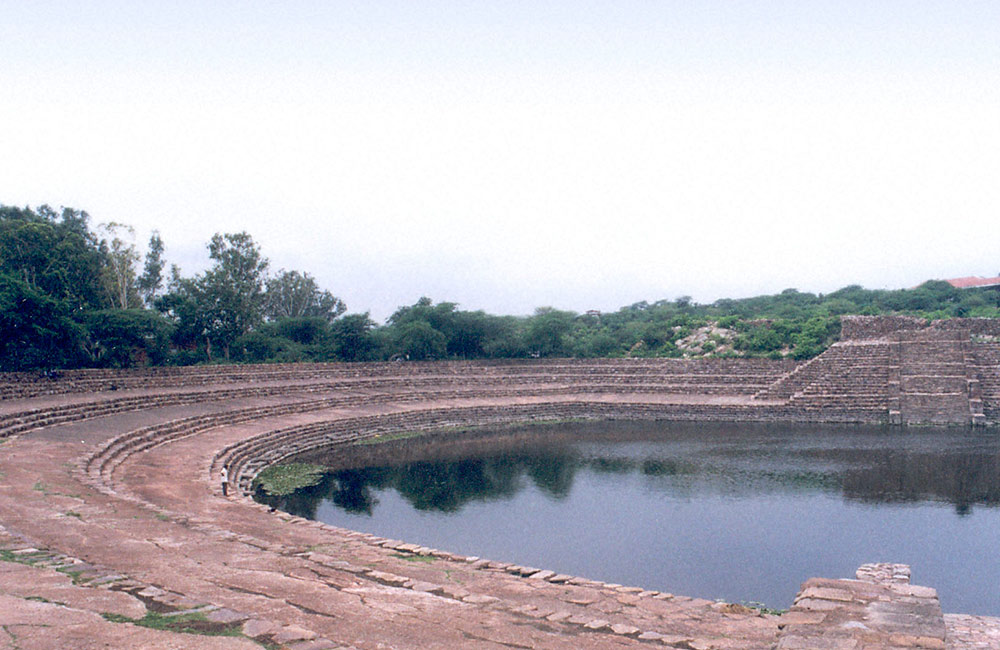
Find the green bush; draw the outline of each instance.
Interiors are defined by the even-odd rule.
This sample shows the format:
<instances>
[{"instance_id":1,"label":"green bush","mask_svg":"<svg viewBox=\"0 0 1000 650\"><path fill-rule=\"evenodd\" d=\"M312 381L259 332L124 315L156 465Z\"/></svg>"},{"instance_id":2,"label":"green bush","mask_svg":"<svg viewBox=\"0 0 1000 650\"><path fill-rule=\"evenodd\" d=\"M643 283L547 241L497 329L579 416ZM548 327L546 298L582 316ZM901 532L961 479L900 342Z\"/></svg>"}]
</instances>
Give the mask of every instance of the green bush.
<instances>
[{"instance_id":1,"label":"green bush","mask_svg":"<svg viewBox=\"0 0 1000 650\"><path fill-rule=\"evenodd\" d=\"M739 317L733 315L720 318L716 323L717 327L727 329L733 329L739 321Z\"/></svg>"}]
</instances>

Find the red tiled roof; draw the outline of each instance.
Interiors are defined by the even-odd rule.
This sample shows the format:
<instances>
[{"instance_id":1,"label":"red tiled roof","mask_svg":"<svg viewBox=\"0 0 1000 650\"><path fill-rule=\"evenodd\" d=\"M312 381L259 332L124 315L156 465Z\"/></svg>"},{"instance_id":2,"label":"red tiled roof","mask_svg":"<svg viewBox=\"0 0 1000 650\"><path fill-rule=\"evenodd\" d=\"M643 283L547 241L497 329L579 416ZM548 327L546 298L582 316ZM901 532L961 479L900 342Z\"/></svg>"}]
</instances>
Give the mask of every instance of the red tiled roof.
<instances>
[{"instance_id":1,"label":"red tiled roof","mask_svg":"<svg viewBox=\"0 0 1000 650\"><path fill-rule=\"evenodd\" d=\"M971 276L967 277L944 280L954 287L959 289L970 288L996 286L1000 285L1000 277L986 278Z\"/></svg>"}]
</instances>

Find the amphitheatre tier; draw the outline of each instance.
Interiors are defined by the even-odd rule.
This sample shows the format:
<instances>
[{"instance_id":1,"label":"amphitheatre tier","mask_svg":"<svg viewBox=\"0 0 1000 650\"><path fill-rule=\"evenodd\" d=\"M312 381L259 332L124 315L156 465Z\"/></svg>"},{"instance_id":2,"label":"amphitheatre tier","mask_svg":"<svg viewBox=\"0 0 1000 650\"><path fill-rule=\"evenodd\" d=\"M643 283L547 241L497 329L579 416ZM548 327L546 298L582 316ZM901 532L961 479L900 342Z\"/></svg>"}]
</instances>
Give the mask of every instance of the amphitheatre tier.
<instances>
[{"instance_id":1,"label":"amphitheatre tier","mask_svg":"<svg viewBox=\"0 0 1000 650\"><path fill-rule=\"evenodd\" d=\"M925 337L906 334L921 345L912 346L901 336L846 340L811 362L755 360L638 360L403 363L220 367L140 371L74 371L55 376L6 376L0 385L0 606L0 647L260 647L259 641L290 648L471 647L605 648L612 647L740 648L809 647L809 638L860 629L842 623L888 601L897 615L865 624L865 647L888 647L890 639L916 647L973 647L984 639L996 645L1000 627L995 619L941 615L933 590L909 586L900 571L868 569L861 581L808 583L792 611L781 616L728 604L616 585L414 546L270 512L242 494L259 469L301 449L405 430L566 417L872 422L953 417L956 390L936 391L933 377L956 378L952 345L923 345ZM993 422L998 411L995 342L959 339L976 350L961 366L978 380L975 395L966 383L966 407L978 399L980 419L970 410L964 423ZM240 630L242 637L194 636L129 624L126 620L149 620L150 613L196 619L200 631ZM237 494L223 498L218 473L227 466ZM911 357L914 350L948 358L921 363Z\"/></svg>"}]
</instances>

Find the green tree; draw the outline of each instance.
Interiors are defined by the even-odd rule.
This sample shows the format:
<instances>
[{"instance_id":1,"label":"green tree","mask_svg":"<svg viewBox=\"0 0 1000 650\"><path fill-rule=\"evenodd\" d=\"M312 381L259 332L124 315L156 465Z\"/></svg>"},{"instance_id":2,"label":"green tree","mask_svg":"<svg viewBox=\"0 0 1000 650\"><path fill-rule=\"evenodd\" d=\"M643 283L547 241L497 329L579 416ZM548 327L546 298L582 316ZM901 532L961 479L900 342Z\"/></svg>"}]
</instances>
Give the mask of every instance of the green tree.
<instances>
[{"instance_id":1,"label":"green tree","mask_svg":"<svg viewBox=\"0 0 1000 650\"><path fill-rule=\"evenodd\" d=\"M26 370L40 368L50 369L72 367L79 364L84 331L70 316L71 309L68 304L46 295L11 274L0 273L0 371Z\"/></svg>"},{"instance_id":2,"label":"green tree","mask_svg":"<svg viewBox=\"0 0 1000 650\"><path fill-rule=\"evenodd\" d=\"M346 361L361 361L373 359L377 345L373 333L375 324L366 312L361 314L349 314L336 320L331 326L331 336L334 352L337 358Z\"/></svg>"},{"instance_id":3,"label":"green tree","mask_svg":"<svg viewBox=\"0 0 1000 650\"><path fill-rule=\"evenodd\" d=\"M165 247L158 231L154 230L151 236L145 258L143 273L137 280L137 287L145 305L149 307L153 307L163 284L163 271L165 263L163 257Z\"/></svg>"},{"instance_id":4,"label":"green tree","mask_svg":"<svg viewBox=\"0 0 1000 650\"><path fill-rule=\"evenodd\" d=\"M66 304L71 313L87 309L99 309L107 304L100 274L107 260L96 238L87 227L89 214L66 207L59 213L44 205L34 210L0 206L0 272L5 272L21 280L29 287Z\"/></svg>"},{"instance_id":5,"label":"green tree","mask_svg":"<svg viewBox=\"0 0 1000 650\"><path fill-rule=\"evenodd\" d=\"M175 340L182 346L197 341L204 344L207 358L213 359L213 346L222 348L226 361L230 359L230 349L234 342L264 320L264 285L268 260L262 255L259 247L246 232L233 234L217 234L212 237L208 247L213 266L203 274L192 279L181 278L177 267L173 268L170 292L157 301L158 307L172 318L177 327Z\"/></svg>"},{"instance_id":6,"label":"green tree","mask_svg":"<svg viewBox=\"0 0 1000 650\"><path fill-rule=\"evenodd\" d=\"M114 222L99 224L98 229L104 236L100 243L104 261L101 273L101 281L110 307L123 310L139 307L140 303L135 266L140 258L134 243L134 229L130 226Z\"/></svg>"},{"instance_id":7,"label":"green tree","mask_svg":"<svg viewBox=\"0 0 1000 650\"><path fill-rule=\"evenodd\" d=\"M199 306L206 313L210 339L223 348L225 357L229 360L231 343L249 331L263 320L265 274L269 263L249 234L241 232L233 234L214 234L208 246L213 265L199 280Z\"/></svg>"},{"instance_id":8,"label":"green tree","mask_svg":"<svg viewBox=\"0 0 1000 650\"><path fill-rule=\"evenodd\" d=\"M445 356L447 351L447 340L445 336L425 321L417 321L407 322L395 329L395 349L398 354L404 355L407 359L421 360L441 358Z\"/></svg>"},{"instance_id":9,"label":"green tree","mask_svg":"<svg viewBox=\"0 0 1000 650\"><path fill-rule=\"evenodd\" d=\"M167 360L169 343L173 330L172 324L157 313L141 309L115 310L88 311L85 320L89 334L87 348L90 364L102 367L126 368L138 365L160 365Z\"/></svg>"},{"instance_id":10,"label":"green tree","mask_svg":"<svg viewBox=\"0 0 1000 650\"><path fill-rule=\"evenodd\" d=\"M569 336L573 328L573 322L576 316L573 312L556 310L550 307L537 308L535 313L529 320L526 331L525 340L525 345L531 353L541 357L558 356L567 356L569 349Z\"/></svg>"},{"instance_id":11,"label":"green tree","mask_svg":"<svg viewBox=\"0 0 1000 650\"><path fill-rule=\"evenodd\" d=\"M319 317L331 322L346 311L346 306L342 300L325 290L321 290L314 279L307 273L282 269L276 277L270 278L266 281L265 310L266 317L273 320L284 318Z\"/></svg>"}]
</instances>

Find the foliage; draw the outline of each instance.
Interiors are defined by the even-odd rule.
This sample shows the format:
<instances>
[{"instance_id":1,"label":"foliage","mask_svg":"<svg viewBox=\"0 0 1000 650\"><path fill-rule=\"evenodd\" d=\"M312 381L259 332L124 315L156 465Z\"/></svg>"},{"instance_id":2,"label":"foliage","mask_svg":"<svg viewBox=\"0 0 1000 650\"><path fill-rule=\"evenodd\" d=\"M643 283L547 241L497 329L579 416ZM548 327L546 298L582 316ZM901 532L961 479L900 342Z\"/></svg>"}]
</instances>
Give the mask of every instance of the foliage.
<instances>
[{"instance_id":1,"label":"foliage","mask_svg":"<svg viewBox=\"0 0 1000 650\"><path fill-rule=\"evenodd\" d=\"M58 214L46 205L34 210L0 206L0 271L19 279L31 289L64 303L71 312L108 306L102 284L102 271L107 259L96 238L86 226L90 216L85 212L65 208Z\"/></svg>"},{"instance_id":2,"label":"foliage","mask_svg":"<svg viewBox=\"0 0 1000 650\"><path fill-rule=\"evenodd\" d=\"M87 349L92 366L123 368L139 365L161 365L167 361L170 340L174 327L168 320L156 313L141 309L105 310L88 312L84 320L89 334Z\"/></svg>"},{"instance_id":3,"label":"foliage","mask_svg":"<svg viewBox=\"0 0 1000 650\"><path fill-rule=\"evenodd\" d=\"M556 310L550 307L536 309L534 317L529 320L526 330L525 339L525 345L533 356L547 357L554 356L566 356L570 349L569 336L573 328L573 322L576 316L573 312Z\"/></svg>"},{"instance_id":4,"label":"foliage","mask_svg":"<svg viewBox=\"0 0 1000 650\"><path fill-rule=\"evenodd\" d=\"M330 328L330 334L332 358L348 361L365 361L373 358L377 348L377 342L372 333L375 325L367 312L362 314L351 314L343 317L334 322Z\"/></svg>"},{"instance_id":5,"label":"foliage","mask_svg":"<svg viewBox=\"0 0 1000 650\"><path fill-rule=\"evenodd\" d=\"M163 255L165 247L158 231L154 230L151 236L145 259L143 273L136 281L136 285L146 307L153 307L163 284L163 269L165 265Z\"/></svg>"},{"instance_id":6,"label":"foliage","mask_svg":"<svg viewBox=\"0 0 1000 650\"><path fill-rule=\"evenodd\" d=\"M447 339L445 335L424 321L413 321L396 328L394 340L396 353L408 359L421 360L440 358L444 357L447 349Z\"/></svg>"},{"instance_id":7,"label":"foliage","mask_svg":"<svg viewBox=\"0 0 1000 650\"><path fill-rule=\"evenodd\" d=\"M246 232L231 234L214 234L208 246L213 267L194 279L179 278L176 272L170 293L158 303L175 320L182 342L204 341L209 359L212 359L212 346L221 347L227 361L233 343L263 320L265 273L269 262L262 254L259 247Z\"/></svg>"},{"instance_id":8,"label":"foliage","mask_svg":"<svg viewBox=\"0 0 1000 650\"><path fill-rule=\"evenodd\" d=\"M70 209L0 207L0 370L20 370L86 366L111 367L212 362L220 359L249 362L461 359L545 357L654 357L753 356L810 358L824 351L839 335L839 317L845 314L908 314L927 318L1000 317L1000 288L960 290L942 281L930 281L910 290L870 290L854 284L822 296L790 288L776 294L698 304L689 297L635 303L610 313L576 313L543 306L529 316L498 316L423 297L412 305L399 307L383 326L373 322L368 313L348 314L344 303L306 272L282 269L268 276L269 262L249 233L215 234L208 244L212 267L197 276L185 277L175 265L164 291L164 242L154 230L140 273L132 227L112 222L98 226L99 236L89 230L87 212Z\"/></svg>"},{"instance_id":9,"label":"foliage","mask_svg":"<svg viewBox=\"0 0 1000 650\"><path fill-rule=\"evenodd\" d=\"M270 278L266 281L265 316L272 320L284 318L322 318L329 323L346 311L346 306L343 301L332 295L329 291L321 290L314 279L307 273L282 269L276 277Z\"/></svg>"},{"instance_id":10,"label":"foliage","mask_svg":"<svg viewBox=\"0 0 1000 650\"><path fill-rule=\"evenodd\" d=\"M135 267L140 258L134 244L134 229L127 225L112 222L100 224L98 228L106 237L100 241L101 250L104 254L104 263L101 275L101 280L109 305L113 308L122 310L139 307L140 303Z\"/></svg>"},{"instance_id":11,"label":"foliage","mask_svg":"<svg viewBox=\"0 0 1000 650\"><path fill-rule=\"evenodd\" d=\"M8 274L0 273L0 370L4 371L74 367L81 362L80 346L84 336L83 328L70 317L70 308L66 301L60 301L32 287L27 283Z\"/></svg>"}]
</instances>

